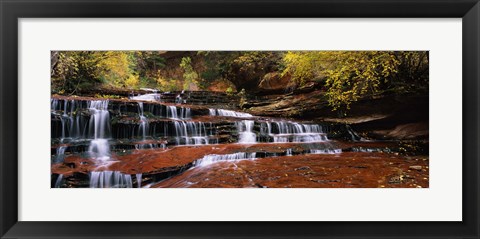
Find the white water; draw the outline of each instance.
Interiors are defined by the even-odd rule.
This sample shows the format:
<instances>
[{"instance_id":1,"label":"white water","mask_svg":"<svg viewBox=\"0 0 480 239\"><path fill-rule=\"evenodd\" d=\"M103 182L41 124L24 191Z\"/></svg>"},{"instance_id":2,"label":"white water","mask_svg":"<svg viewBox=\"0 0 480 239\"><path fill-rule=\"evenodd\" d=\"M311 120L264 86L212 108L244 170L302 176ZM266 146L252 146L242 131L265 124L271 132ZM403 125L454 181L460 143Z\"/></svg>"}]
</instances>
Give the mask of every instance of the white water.
<instances>
[{"instance_id":1,"label":"white water","mask_svg":"<svg viewBox=\"0 0 480 239\"><path fill-rule=\"evenodd\" d=\"M287 148L286 155L287 156L292 156L292 150L290 147L288 150Z\"/></svg>"},{"instance_id":2,"label":"white water","mask_svg":"<svg viewBox=\"0 0 480 239\"><path fill-rule=\"evenodd\" d=\"M176 106L166 106L167 108L167 118L176 119L178 119L177 108Z\"/></svg>"},{"instance_id":3,"label":"white water","mask_svg":"<svg viewBox=\"0 0 480 239\"><path fill-rule=\"evenodd\" d=\"M59 103L59 99L51 99L51 110L53 114L57 114L56 112L60 111L63 113L58 117L61 122L61 131L60 142L65 142L63 141L81 138L85 138L86 133L85 132L85 122L83 122L82 117L78 114L74 114L77 108L80 108L80 104L73 100L67 101L69 100L64 100L63 105Z\"/></svg>"},{"instance_id":4,"label":"white water","mask_svg":"<svg viewBox=\"0 0 480 239\"><path fill-rule=\"evenodd\" d=\"M212 116L220 116L245 118L253 117L253 115L247 113L232 111L233 110L217 109L209 109L209 114Z\"/></svg>"},{"instance_id":5,"label":"white water","mask_svg":"<svg viewBox=\"0 0 480 239\"><path fill-rule=\"evenodd\" d=\"M94 139L90 142L90 145L88 151L93 158L104 161L110 159L110 146L107 138L110 134L110 118L108 110L108 99L103 101L88 101L88 107L91 113L90 123L89 124L90 128L90 132L93 132Z\"/></svg>"},{"instance_id":6,"label":"white water","mask_svg":"<svg viewBox=\"0 0 480 239\"><path fill-rule=\"evenodd\" d=\"M241 152L237 153L221 155L213 154L204 156L204 157L195 161L194 166L197 167L201 167L213 164L214 163L224 161L234 161L245 160L247 159L252 160L256 158L256 153L252 153Z\"/></svg>"},{"instance_id":7,"label":"white water","mask_svg":"<svg viewBox=\"0 0 480 239\"><path fill-rule=\"evenodd\" d=\"M187 103L186 102L185 100L184 102L180 94L178 95L177 95L175 99L175 103L179 104L183 103Z\"/></svg>"},{"instance_id":8,"label":"white water","mask_svg":"<svg viewBox=\"0 0 480 239\"><path fill-rule=\"evenodd\" d=\"M254 122L253 120L243 120L238 122L237 123L237 127L239 135L239 139L238 143L243 144L252 144L256 143L256 134L253 132Z\"/></svg>"},{"instance_id":9,"label":"white water","mask_svg":"<svg viewBox=\"0 0 480 239\"><path fill-rule=\"evenodd\" d=\"M150 93L152 94L147 94L135 96L130 97L130 99L134 100L151 101L161 101L161 94L157 93Z\"/></svg>"},{"instance_id":10,"label":"white water","mask_svg":"<svg viewBox=\"0 0 480 239\"><path fill-rule=\"evenodd\" d=\"M192 115L191 117L191 109L189 108L183 108L182 106L181 111L181 117L184 119L191 119Z\"/></svg>"},{"instance_id":11,"label":"white water","mask_svg":"<svg viewBox=\"0 0 480 239\"><path fill-rule=\"evenodd\" d=\"M167 118L174 119L190 119L191 117L191 109L189 108L180 107L179 113L178 110L176 106L166 106L167 110Z\"/></svg>"},{"instance_id":12,"label":"white water","mask_svg":"<svg viewBox=\"0 0 480 239\"><path fill-rule=\"evenodd\" d=\"M183 144L188 145L196 145L209 144L209 135L203 122L194 122L176 121L174 122L176 141L177 145Z\"/></svg>"},{"instance_id":13,"label":"white water","mask_svg":"<svg viewBox=\"0 0 480 239\"><path fill-rule=\"evenodd\" d=\"M110 159L110 147L109 143L107 139L95 139L90 142L90 144L88 150L91 156L97 160L105 161Z\"/></svg>"},{"instance_id":14,"label":"white water","mask_svg":"<svg viewBox=\"0 0 480 239\"><path fill-rule=\"evenodd\" d=\"M68 148L65 146L59 146L56 150L56 154L55 163L63 162L64 160L65 154L65 150Z\"/></svg>"},{"instance_id":15,"label":"white water","mask_svg":"<svg viewBox=\"0 0 480 239\"><path fill-rule=\"evenodd\" d=\"M342 153L342 150L340 149L312 149L311 151L310 149L310 154L337 154Z\"/></svg>"},{"instance_id":16,"label":"white water","mask_svg":"<svg viewBox=\"0 0 480 239\"><path fill-rule=\"evenodd\" d=\"M328 140L327 136L319 125L315 124L302 124L294 122L276 121L278 122L267 122L261 123L260 128L260 133L272 137L274 143L299 142L303 142L307 143L314 142L323 142Z\"/></svg>"},{"instance_id":17,"label":"white water","mask_svg":"<svg viewBox=\"0 0 480 239\"><path fill-rule=\"evenodd\" d=\"M149 124L148 119L144 116L143 103L141 102L138 103L139 113L140 122L139 129L139 135L141 135L143 140L147 139L146 138L147 132L148 134Z\"/></svg>"},{"instance_id":18,"label":"white water","mask_svg":"<svg viewBox=\"0 0 480 239\"><path fill-rule=\"evenodd\" d=\"M59 174L55 183L54 187L56 188L60 188L63 180L63 174Z\"/></svg>"},{"instance_id":19,"label":"white water","mask_svg":"<svg viewBox=\"0 0 480 239\"><path fill-rule=\"evenodd\" d=\"M138 173L137 175L136 173L137 188L141 188L142 178L142 173Z\"/></svg>"},{"instance_id":20,"label":"white water","mask_svg":"<svg viewBox=\"0 0 480 239\"><path fill-rule=\"evenodd\" d=\"M82 142L88 143L88 153L97 160L112 162L107 160L111 159L110 144L111 134L110 115L108 109L109 100L87 101L64 100L61 104L58 100L51 100L52 116L56 120L60 119L62 125L61 136L58 131L57 137L62 140L75 137L88 140ZM192 113L190 108L138 102L138 112L139 122L128 131L128 137L140 137L144 139L155 136L155 127L164 127L163 134L169 142L171 138L178 145L202 145L212 143L215 137L212 132L223 132L223 125L211 124L195 121L200 118L194 118L195 122L187 119L192 119ZM264 122L263 118L255 118L250 114L221 109L209 109L209 115L216 116L236 117L240 119L223 119L223 121L234 122L238 135L238 144L252 144L263 141L266 137L271 142L278 143L289 142L312 143L313 147L307 149L302 153L311 154L332 154L341 153L340 149L323 149L323 144L316 143L328 141L325 133L320 125L299 123L290 121L270 121ZM132 187L132 175L111 171L103 171L101 172L91 172L90 187ZM226 155L208 155L196 161L194 166L203 166L222 161L233 161L249 159L255 159L256 153L250 153L240 152ZM166 147L165 144L143 144L135 142L135 149ZM68 146L58 146L55 161L62 161ZM165 121L165 117L173 119L164 126L145 116L145 112L147 116L158 117ZM136 174L136 187L142 187L142 174ZM61 174L54 185L61 185L62 181L66 182ZM289 156L293 155L292 149L286 149L285 154L279 154ZM233 125L232 123L225 128L235 136L235 129L227 128ZM90 110L90 118L83 112L76 109ZM95 170L104 170L109 168L106 166ZM110 110L116 112L115 105ZM61 126L56 122L59 130ZM260 158L264 155L259 153ZM78 116L83 114L83 118Z\"/></svg>"},{"instance_id":21,"label":"white water","mask_svg":"<svg viewBox=\"0 0 480 239\"><path fill-rule=\"evenodd\" d=\"M101 171L99 172L91 172L90 175L90 188L131 188L133 187L131 175L122 173L117 171Z\"/></svg>"}]
</instances>

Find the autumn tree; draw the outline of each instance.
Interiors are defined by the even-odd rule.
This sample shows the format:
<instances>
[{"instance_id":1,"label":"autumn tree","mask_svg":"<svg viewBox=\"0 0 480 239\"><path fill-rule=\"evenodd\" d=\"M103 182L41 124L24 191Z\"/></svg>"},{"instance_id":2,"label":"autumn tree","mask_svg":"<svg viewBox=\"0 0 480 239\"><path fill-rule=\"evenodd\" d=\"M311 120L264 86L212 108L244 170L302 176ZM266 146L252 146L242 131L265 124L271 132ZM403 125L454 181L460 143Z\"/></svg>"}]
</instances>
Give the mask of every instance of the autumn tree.
<instances>
[{"instance_id":1,"label":"autumn tree","mask_svg":"<svg viewBox=\"0 0 480 239\"><path fill-rule=\"evenodd\" d=\"M194 70L192 65L192 61L190 57L183 57L181 60L180 66L184 71L183 77L184 79L183 89L186 90L190 90L198 88L198 87L200 80L198 73Z\"/></svg>"},{"instance_id":2,"label":"autumn tree","mask_svg":"<svg viewBox=\"0 0 480 239\"><path fill-rule=\"evenodd\" d=\"M136 59L133 52L123 51L64 51L60 52L52 52L52 59L55 59L54 65L52 62L52 89L58 93L63 94L73 94L80 90L86 89L100 85L112 87L121 87L134 88L138 83L139 77L138 73L134 70L136 66Z\"/></svg>"},{"instance_id":3,"label":"autumn tree","mask_svg":"<svg viewBox=\"0 0 480 239\"><path fill-rule=\"evenodd\" d=\"M411 84L428 85L428 52L405 52L383 51L300 51L298 52L288 52L284 57L285 68L282 74L290 74L294 82L301 85L308 81L317 81L324 84L329 105L335 110L340 109L349 109L352 102L354 102L364 97L369 97L384 93L388 90L392 90L397 93L401 93L407 91L408 89L404 87L406 83Z\"/></svg>"}]
</instances>

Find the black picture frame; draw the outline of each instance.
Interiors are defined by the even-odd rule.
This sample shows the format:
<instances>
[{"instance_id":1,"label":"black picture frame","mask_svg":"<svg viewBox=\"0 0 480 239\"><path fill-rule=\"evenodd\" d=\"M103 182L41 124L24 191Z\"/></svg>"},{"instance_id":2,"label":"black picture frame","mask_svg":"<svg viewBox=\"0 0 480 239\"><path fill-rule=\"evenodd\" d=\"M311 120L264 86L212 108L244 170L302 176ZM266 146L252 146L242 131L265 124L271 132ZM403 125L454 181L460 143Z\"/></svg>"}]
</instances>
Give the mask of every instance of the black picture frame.
<instances>
[{"instance_id":1,"label":"black picture frame","mask_svg":"<svg viewBox=\"0 0 480 239\"><path fill-rule=\"evenodd\" d=\"M477 0L299 0L144 0L96 1L92 0L0 0L1 29L0 132L0 235L4 238L258 238L436 238L479 238L479 149L479 117L480 19L480 5ZM367 17L374 18L462 18L463 64L462 94L463 150L462 154L463 170L463 222L457 222L44 222L18 221L18 168L17 164L18 152L18 72L18 18L81 18L182 17L188 18L195 17L245 17L276 18L280 17L339 18Z\"/></svg>"}]
</instances>

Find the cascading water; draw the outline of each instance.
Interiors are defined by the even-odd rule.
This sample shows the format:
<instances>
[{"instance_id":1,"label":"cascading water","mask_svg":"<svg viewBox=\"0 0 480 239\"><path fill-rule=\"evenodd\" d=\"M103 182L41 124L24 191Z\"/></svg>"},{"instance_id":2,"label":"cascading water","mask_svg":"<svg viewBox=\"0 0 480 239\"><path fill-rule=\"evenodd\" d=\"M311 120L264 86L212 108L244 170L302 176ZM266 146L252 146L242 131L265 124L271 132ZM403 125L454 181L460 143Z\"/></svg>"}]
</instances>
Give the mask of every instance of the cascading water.
<instances>
[{"instance_id":1,"label":"cascading water","mask_svg":"<svg viewBox=\"0 0 480 239\"><path fill-rule=\"evenodd\" d=\"M212 116L218 116L229 117L248 118L253 117L253 115L247 113L232 111L233 110L217 109L209 109L209 114Z\"/></svg>"},{"instance_id":2,"label":"cascading water","mask_svg":"<svg viewBox=\"0 0 480 239\"><path fill-rule=\"evenodd\" d=\"M55 182L55 183L54 187L56 188L60 188L62 184L63 180L63 174L59 174Z\"/></svg>"},{"instance_id":3,"label":"cascading water","mask_svg":"<svg viewBox=\"0 0 480 239\"><path fill-rule=\"evenodd\" d=\"M290 147L288 150L287 148L286 155L287 156L292 156L292 150Z\"/></svg>"},{"instance_id":4,"label":"cascading water","mask_svg":"<svg viewBox=\"0 0 480 239\"><path fill-rule=\"evenodd\" d=\"M209 136L206 129L204 122L193 122L177 121L174 122L176 141L177 145L183 144L188 145L194 145L209 144Z\"/></svg>"},{"instance_id":5,"label":"cascading water","mask_svg":"<svg viewBox=\"0 0 480 239\"><path fill-rule=\"evenodd\" d=\"M150 93L152 94L147 94L135 96L130 97L130 99L134 100L151 101L161 101L161 94L155 93Z\"/></svg>"},{"instance_id":6,"label":"cascading water","mask_svg":"<svg viewBox=\"0 0 480 239\"><path fill-rule=\"evenodd\" d=\"M63 100L63 104L60 104L59 99L51 99L51 109L53 117L59 119L60 123L60 127L59 142L68 142L75 139L81 139L86 137L86 133L87 126L83 119L82 115L77 113L77 109L81 109L82 105L80 103L73 100Z\"/></svg>"},{"instance_id":7,"label":"cascading water","mask_svg":"<svg viewBox=\"0 0 480 239\"><path fill-rule=\"evenodd\" d=\"M139 132L140 130L139 135L141 135L143 140L145 141L149 126L148 119L144 116L143 103L141 102L138 103L139 113L140 123Z\"/></svg>"},{"instance_id":8,"label":"cascading water","mask_svg":"<svg viewBox=\"0 0 480 239\"><path fill-rule=\"evenodd\" d=\"M265 122L260 124L260 134L272 138L274 143L301 142L307 143L316 142L323 142L328 140L320 125L314 124L302 124L294 122L287 122L280 121L276 122Z\"/></svg>"},{"instance_id":9,"label":"cascading water","mask_svg":"<svg viewBox=\"0 0 480 239\"><path fill-rule=\"evenodd\" d=\"M64 160L65 154L65 150L68 148L65 146L59 146L56 150L56 156L54 162L57 163L63 162Z\"/></svg>"},{"instance_id":10,"label":"cascading water","mask_svg":"<svg viewBox=\"0 0 480 239\"><path fill-rule=\"evenodd\" d=\"M191 119L191 109L189 108L181 108L181 117L184 119Z\"/></svg>"},{"instance_id":11,"label":"cascading water","mask_svg":"<svg viewBox=\"0 0 480 239\"><path fill-rule=\"evenodd\" d=\"M256 143L256 134L253 132L254 122L253 120L242 120L237 123L237 126L239 135L239 139L238 143L245 144L251 144Z\"/></svg>"},{"instance_id":12,"label":"cascading water","mask_svg":"<svg viewBox=\"0 0 480 239\"><path fill-rule=\"evenodd\" d=\"M167 110L167 118L174 119L190 119L191 117L191 109L189 108L180 107L179 111L178 108L175 106L166 106Z\"/></svg>"},{"instance_id":13,"label":"cascading water","mask_svg":"<svg viewBox=\"0 0 480 239\"><path fill-rule=\"evenodd\" d=\"M136 176L137 188L141 188L142 178L142 173L138 173L140 174L136 174Z\"/></svg>"},{"instance_id":14,"label":"cascading water","mask_svg":"<svg viewBox=\"0 0 480 239\"><path fill-rule=\"evenodd\" d=\"M195 167L200 167L209 165L217 162L226 161L232 161L245 160L247 159L252 160L256 158L256 153L252 153L241 152L237 153L221 155L214 154L210 155L207 155L202 158L195 161L195 164L194 162Z\"/></svg>"},{"instance_id":15,"label":"cascading water","mask_svg":"<svg viewBox=\"0 0 480 239\"><path fill-rule=\"evenodd\" d=\"M161 94L157 92L159 91L155 89L145 88L141 88L141 90L152 92L152 93L145 94L141 95L133 96L133 95L128 98L134 100L151 101L161 101Z\"/></svg>"},{"instance_id":16,"label":"cascading water","mask_svg":"<svg viewBox=\"0 0 480 239\"><path fill-rule=\"evenodd\" d=\"M342 150L340 149L311 149L310 152L312 154L337 154L342 152Z\"/></svg>"},{"instance_id":17,"label":"cascading water","mask_svg":"<svg viewBox=\"0 0 480 239\"><path fill-rule=\"evenodd\" d=\"M133 186L131 175L122 173L117 171L100 171L98 172L91 172L90 175L90 188L132 188Z\"/></svg>"},{"instance_id":18,"label":"cascading water","mask_svg":"<svg viewBox=\"0 0 480 239\"><path fill-rule=\"evenodd\" d=\"M110 159L110 146L107 138L110 133L110 118L108 108L108 100L104 100L102 101L90 101L88 107L91 113L90 124L90 132L93 132L93 140L91 140L90 145L88 151L92 157L98 160L104 161Z\"/></svg>"},{"instance_id":19,"label":"cascading water","mask_svg":"<svg viewBox=\"0 0 480 239\"><path fill-rule=\"evenodd\" d=\"M113 187L142 187L142 173L129 175L116 171L109 171L109 163L117 163L110 160L113 151L119 155L123 155L128 150L139 150L157 148L174 147L178 145L206 145L214 143L231 143L231 135L238 138L238 144L273 143L299 143L304 148L283 148L284 151L248 153L244 152L223 155L211 154L196 160L194 164L196 167L208 165L216 162L252 159L259 157L291 156L302 154L332 154L341 152L329 143L323 128L319 124L299 123L280 119L262 118L246 113L223 109L208 109L200 107L182 107L173 105L169 103L110 100L66 99L51 99L52 133L52 157L52 163L63 163L67 151L68 156L87 152L89 157L96 160L97 166L90 174L90 187L100 188ZM53 179L52 186L59 187L64 186L71 180L62 175ZM207 118L211 122L204 122ZM202 117L208 114L211 117Z\"/></svg>"}]
</instances>

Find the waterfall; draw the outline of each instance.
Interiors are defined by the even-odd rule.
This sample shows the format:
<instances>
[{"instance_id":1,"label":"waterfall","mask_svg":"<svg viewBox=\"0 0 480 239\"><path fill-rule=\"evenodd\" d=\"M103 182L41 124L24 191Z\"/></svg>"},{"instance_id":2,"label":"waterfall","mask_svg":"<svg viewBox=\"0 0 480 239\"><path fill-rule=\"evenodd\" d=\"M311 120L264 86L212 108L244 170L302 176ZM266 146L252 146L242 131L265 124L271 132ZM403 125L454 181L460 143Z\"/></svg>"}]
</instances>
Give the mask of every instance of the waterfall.
<instances>
[{"instance_id":1,"label":"waterfall","mask_svg":"<svg viewBox=\"0 0 480 239\"><path fill-rule=\"evenodd\" d=\"M231 161L233 162L243 160L252 160L257 158L257 154L256 152L251 153L243 152L236 152L238 153L226 154L222 155L214 154L207 155L199 159L194 162L194 167L199 167L206 166L210 165L214 163L226 161ZM342 152L341 149L312 149L304 153L307 154L337 154ZM278 155L275 153L271 154L267 154L263 153L263 154L258 155L258 157L275 157ZM286 150L286 156L292 156L293 154L292 149L290 148Z\"/></svg>"},{"instance_id":2,"label":"waterfall","mask_svg":"<svg viewBox=\"0 0 480 239\"><path fill-rule=\"evenodd\" d=\"M142 102L138 102L139 114L140 121L139 130L139 135L141 135L143 140L145 141L149 126L148 120L144 115L143 103Z\"/></svg>"},{"instance_id":3,"label":"waterfall","mask_svg":"<svg viewBox=\"0 0 480 239\"><path fill-rule=\"evenodd\" d=\"M51 111L53 111L57 110L58 104L58 99L51 99Z\"/></svg>"},{"instance_id":4,"label":"waterfall","mask_svg":"<svg viewBox=\"0 0 480 239\"><path fill-rule=\"evenodd\" d=\"M91 172L90 177L90 188L132 188L133 186L131 175L122 173L117 171L101 171L99 172Z\"/></svg>"},{"instance_id":5,"label":"waterfall","mask_svg":"<svg viewBox=\"0 0 480 239\"><path fill-rule=\"evenodd\" d=\"M189 108L183 108L183 106L180 110L180 118L185 119L191 119L191 109Z\"/></svg>"},{"instance_id":6,"label":"waterfall","mask_svg":"<svg viewBox=\"0 0 480 239\"><path fill-rule=\"evenodd\" d=\"M161 94L157 93L149 93L151 94L147 94L135 96L130 97L130 99L134 100L151 101L161 101Z\"/></svg>"},{"instance_id":7,"label":"waterfall","mask_svg":"<svg viewBox=\"0 0 480 239\"><path fill-rule=\"evenodd\" d=\"M288 150L287 148L286 155L287 156L292 156L292 150L290 147Z\"/></svg>"},{"instance_id":8,"label":"waterfall","mask_svg":"<svg viewBox=\"0 0 480 239\"><path fill-rule=\"evenodd\" d=\"M274 143L301 142L309 143L312 142L322 142L328 140L326 134L323 132L322 127L316 124L302 124L294 122L275 121L273 122L265 122L260 124L260 133L263 135L268 136L272 138Z\"/></svg>"},{"instance_id":9,"label":"waterfall","mask_svg":"<svg viewBox=\"0 0 480 239\"><path fill-rule=\"evenodd\" d=\"M65 154L65 150L68 148L65 146L59 146L58 148L57 146L56 153L56 157L54 161L55 163L59 163L64 161Z\"/></svg>"},{"instance_id":10,"label":"waterfall","mask_svg":"<svg viewBox=\"0 0 480 239\"><path fill-rule=\"evenodd\" d=\"M167 118L178 119L177 109L176 106L166 106L167 108Z\"/></svg>"},{"instance_id":11,"label":"waterfall","mask_svg":"<svg viewBox=\"0 0 480 239\"><path fill-rule=\"evenodd\" d=\"M51 106L52 116L56 116L56 118L60 120L60 142L69 141L73 139L84 138L86 125L83 121L82 116L76 113L77 108L81 108L81 104L73 100L64 100L63 105L60 104L58 99L52 99L51 102ZM63 112L59 115L57 111Z\"/></svg>"},{"instance_id":12,"label":"waterfall","mask_svg":"<svg viewBox=\"0 0 480 239\"><path fill-rule=\"evenodd\" d=\"M183 144L188 145L196 145L209 144L209 139L204 122L193 122L177 121L174 122L176 141L177 145Z\"/></svg>"},{"instance_id":13,"label":"waterfall","mask_svg":"<svg viewBox=\"0 0 480 239\"><path fill-rule=\"evenodd\" d=\"M103 101L90 101L88 107L91 113L90 123L89 124L90 128L90 132L93 132L93 139L90 143L88 151L92 157L98 160L106 160L110 159L110 146L108 140L106 139L110 134L110 119L108 109L108 99Z\"/></svg>"},{"instance_id":14,"label":"waterfall","mask_svg":"<svg viewBox=\"0 0 480 239\"><path fill-rule=\"evenodd\" d=\"M63 174L59 174L55 182L55 183L54 187L56 188L60 188L62 184L63 180Z\"/></svg>"},{"instance_id":15,"label":"waterfall","mask_svg":"<svg viewBox=\"0 0 480 239\"><path fill-rule=\"evenodd\" d=\"M217 109L209 109L209 114L212 116L216 116L233 117L246 118L253 117L253 115L247 113L232 111L233 110Z\"/></svg>"},{"instance_id":16,"label":"waterfall","mask_svg":"<svg viewBox=\"0 0 480 239\"><path fill-rule=\"evenodd\" d=\"M342 152L342 150L340 149L311 149L310 152L310 154L337 154Z\"/></svg>"},{"instance_id":17,"label":"waterfall","mask_svg":"<svg viewBox=\"0 0 480 239\"><path fill-rule=\"evenodd\" d=\"M180 107L180 109L178 110L176 106L167 106L167 118L176 119L189 119L192 117L191 113L191 109L189 108ZM178 112L179 110L181 112Z\"/></svg>"},{"instance_id":18,"label":"waterfall","mask_svg":"<svg viewBox=\"0 0 480 239\"><path fill-rule=\"evenodd\" d=\"M222 155L213 154L204 156L203 158L199 159L194 162L195 167L200 167L209 165L217 162L224 161L235 161L249 159L255 159L256 157L256 153L237 152L239 153L228 154Z\"/></svg>"},{"instance_id":19,"label":"waterfall","mask_svg":"<svg viewBox=\"0 0 480 239\"><path fill-rule=\"evenodd\" d=\"M256 134L253 132L254 122L253 120L243 120L239 122L238 121L237 126L239 134L239 139L238 143L245 144L251 144L256 143Z\"/></svg>"},{"instance_id":20,"label":"waterfall","mask_svg":"<svg viewBox=\"0 0 480 239\"><path fill-rule=\"evenodd\" d=\"M183 102L182 98L180 94L178 94L175 99L175 103L180 104Z\"/></svg>"},{"instance_id":21,"label":"waterfall","mask_svg":"<svg viewBox=\"0 0 480 239\"><path fill-rule=\"evenodd\" d=\"M209 109L209 115L212 116L216 116L216 109Z\"/></svg>"},{"instance_id":22,"label":"waterfall","mask_svg":"<svg viewBox=\"0 0 480 239\"><path fill-rule=\"evenodd\" d=\"M87 98L72 99L65 97L51 100L51 120L52 124L51 159L52 164L72 161L65 157L79 158L87 156L94 160L96 168L89 174L90 179L89 183L91 188L140 187L159 179L146 171L127 174L116 171L111 171L112 155L118 155L119 164L136 164L135 160L122 160L123 155L128 154L134 159L136 153L148 155L149 151L135 152L133 150L150 149L155 154L154 150L167 147L174 148L178 145L205 145L219 143L223 145L232 143L230 137L238 138L237 143L245 146L238 145L228 149L236 149L235 153L222 155L212 154L197 158L192 165L199 167L222 161L252 160L257 158L289 156L307 154L333 154L342 152L329 143L324 129L320 124L290 121L279 118L258 117L247 113L224 109L207 108L203 105L187 107L171 105L167 103L115 100L91 100ZM55 165L52 169L52 187L62 187L77 186L84 181L83 177L71 174L55 176L58 172ZM280 145L260 147L255 154L249 145L257 142L272 143L300 143L296 146ZM163 100L173 100L177 94L168 93ZM200 98L188 98L191 103L198 103ZM149 96L143 94L143 101L150 97L154 101L154 93ZM83 167L77 167L74 171L81 171ZM218 152L214 146L211 153ZM281 159L292 160L297 157ZM81 165L84 161L77 161Z\"/></svg>"},{"instance_id":23,"label":"waterfall","mask_svg":"<svg viewBox=\"0 0 480 239\"><path fill-rule=\"evenodd\" d=\"M138 173L137 175L136 173L136 177L137 187L140 188L141 188L142 178L142 173Z\"/></svg>"}]
</instances>

